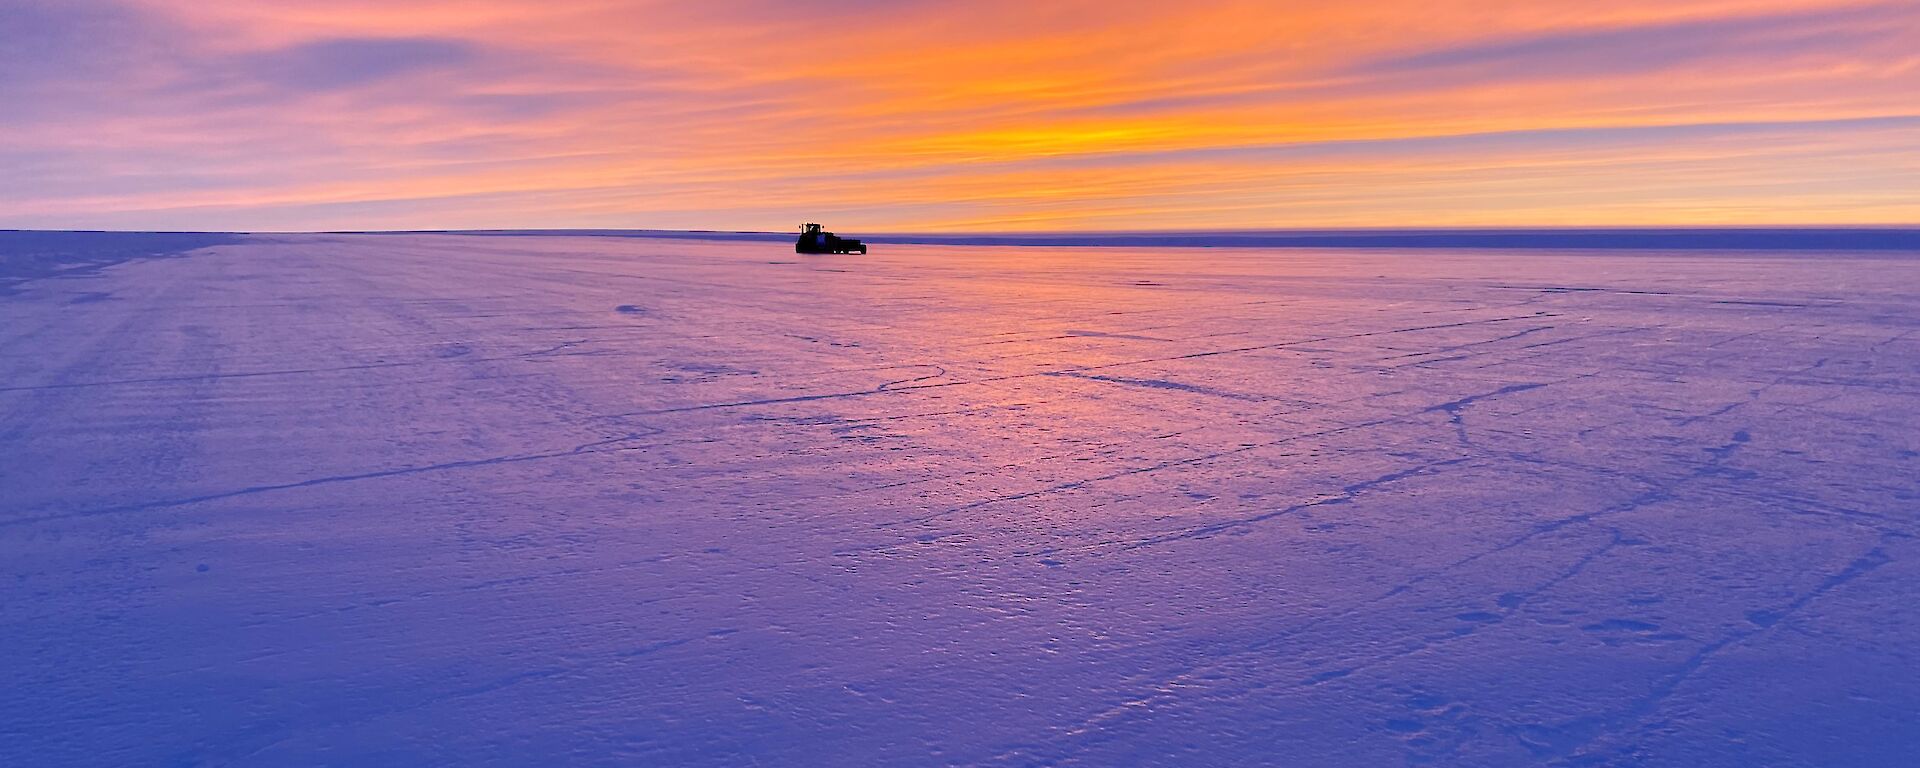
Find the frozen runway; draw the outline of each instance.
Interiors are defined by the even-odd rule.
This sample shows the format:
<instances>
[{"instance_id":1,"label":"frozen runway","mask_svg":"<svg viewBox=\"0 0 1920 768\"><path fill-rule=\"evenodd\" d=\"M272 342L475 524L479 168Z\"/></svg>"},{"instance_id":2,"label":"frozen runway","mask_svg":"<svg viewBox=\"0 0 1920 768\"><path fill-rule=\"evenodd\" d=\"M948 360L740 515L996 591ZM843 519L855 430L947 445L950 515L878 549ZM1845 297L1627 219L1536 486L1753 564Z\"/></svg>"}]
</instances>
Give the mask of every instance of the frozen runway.
<instances>
[{"instance_id":1,"label":"frozen runway","mask_svg":"<svg viewBox=\"0 0 1920 768\"><path fill-rule=\"evenodd\" d=\"M1910 766L1920 744L1920 256L1909 254L1172 249L879 246L871 256L797 257L786 244L609 238L356 235L45 242L0 238L32 275L0 293L0 765L1315 766Z\"/></svg>"}]
</instances>

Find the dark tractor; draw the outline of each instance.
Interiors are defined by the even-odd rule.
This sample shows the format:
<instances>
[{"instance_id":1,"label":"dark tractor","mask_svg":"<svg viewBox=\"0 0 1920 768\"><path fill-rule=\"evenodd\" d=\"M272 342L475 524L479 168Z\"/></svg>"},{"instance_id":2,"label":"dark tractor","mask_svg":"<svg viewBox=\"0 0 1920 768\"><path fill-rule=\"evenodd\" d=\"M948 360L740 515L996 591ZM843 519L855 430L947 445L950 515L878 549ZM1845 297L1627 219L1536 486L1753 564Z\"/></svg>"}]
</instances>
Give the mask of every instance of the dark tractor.
<instances>
[{"instance_id":1,"label":"dark tractor","mask_svg":"<svg viewBox=\"0 0 1920 768\"><path fill-rule=\"evenodd\" d=\"M809 223L802 226L802 231L796 244L795 252L803 254L843 254L852 253L867 254L867 246L858 239L841 238L823 230L820 224Z\"/></svg>"}]
</instances>

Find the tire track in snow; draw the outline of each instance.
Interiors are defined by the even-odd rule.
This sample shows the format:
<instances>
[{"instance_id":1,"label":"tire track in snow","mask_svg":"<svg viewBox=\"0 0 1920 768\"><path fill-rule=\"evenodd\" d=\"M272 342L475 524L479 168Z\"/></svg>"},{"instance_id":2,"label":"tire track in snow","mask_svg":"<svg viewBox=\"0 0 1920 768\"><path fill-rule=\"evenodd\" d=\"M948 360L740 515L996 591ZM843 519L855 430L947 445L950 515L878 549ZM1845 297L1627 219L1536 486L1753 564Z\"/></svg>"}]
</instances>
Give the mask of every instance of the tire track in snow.
<instances>
[{"instance_id":1,"label":"tire track in snow","mask_svg":"<svg viewBox=\"0 0 1920 768\"><path fill-rule=\"evenodd\" d=\"M0 521L1 528L55 521L170 508L270 492L336 484L356 481L559 458L601 452L606 446L629 442L660 434L662 429L644 434L635 434L582 444L571 449L541 453L509 455L323 477L284 483L261 485L196 496L70 512L18 518Z\"/></svg>"}]
</instances>

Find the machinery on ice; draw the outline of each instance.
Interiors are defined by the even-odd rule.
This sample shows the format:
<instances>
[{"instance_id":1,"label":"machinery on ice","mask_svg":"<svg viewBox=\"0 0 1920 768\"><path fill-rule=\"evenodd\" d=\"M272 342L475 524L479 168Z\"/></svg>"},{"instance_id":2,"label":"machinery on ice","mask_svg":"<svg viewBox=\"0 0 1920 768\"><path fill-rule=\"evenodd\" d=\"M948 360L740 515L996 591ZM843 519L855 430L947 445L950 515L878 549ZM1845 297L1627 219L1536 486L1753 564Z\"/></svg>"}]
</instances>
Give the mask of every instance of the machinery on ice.
<instances>
[{"instance_id":1,"label":"machinery on ice","mask_svg":"<svg viewBox=\"0 0 1920 768\"><path fill-rule=\"evenodd\" d=\"M825 232L820 224L808 223L802 226L802 231L796 245L796 252L803 254L826 254L867 253L867 246L858 239L841 238L830 232Z\"/></svg>"}]
</instances>

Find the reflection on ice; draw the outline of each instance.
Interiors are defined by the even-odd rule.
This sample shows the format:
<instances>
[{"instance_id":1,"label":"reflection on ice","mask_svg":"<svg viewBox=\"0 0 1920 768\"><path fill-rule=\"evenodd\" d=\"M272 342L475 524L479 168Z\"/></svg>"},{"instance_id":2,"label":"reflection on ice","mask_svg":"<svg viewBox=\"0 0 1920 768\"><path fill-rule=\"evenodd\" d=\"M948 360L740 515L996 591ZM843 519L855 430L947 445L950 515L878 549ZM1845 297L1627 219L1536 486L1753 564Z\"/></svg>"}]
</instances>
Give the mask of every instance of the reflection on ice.
<instances>
[{"instance_id":1,"label":"reflection on ice","mask_svg":"<svg viewBox=\"0 0 1920 768\"><path fill-rule=\"evenodd\" d=\"M1676 765L1885 764L1920 749L1913 661L1920 335L1920 259L1901 253L1628 252L1005 248L889 244L868 255L794 256L789 243L441 235L248 237L179 244L176 258L101 261L85 272L38 272L0 298L0 668L12 693L0 699L0 764L618 763L674 765L1266 765L1530 765L1557 759Z\"/></svg>"}]
</instances>

